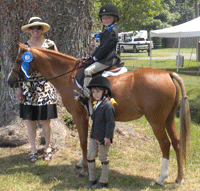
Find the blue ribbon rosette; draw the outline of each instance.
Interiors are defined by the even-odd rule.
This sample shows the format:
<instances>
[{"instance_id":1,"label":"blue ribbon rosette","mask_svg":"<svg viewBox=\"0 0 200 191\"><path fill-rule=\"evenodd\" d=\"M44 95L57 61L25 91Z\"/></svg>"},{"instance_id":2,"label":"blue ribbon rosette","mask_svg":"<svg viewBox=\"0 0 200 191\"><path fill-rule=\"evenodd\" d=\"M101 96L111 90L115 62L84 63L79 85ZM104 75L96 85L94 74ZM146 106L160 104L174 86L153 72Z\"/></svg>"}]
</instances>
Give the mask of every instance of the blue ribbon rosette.
<instances>
[{"instance_id":1,"label":"blue ribbon rosette","mask_svg":"<svg viewBox=\"0 0 200 191\"><path fill-rule=\"evenodd\" d=\"M27 75L29 74L29 64L33 59L33 57L31 53L29 52L25 52L24 54L23 52L22 58L23 62L22 63L21 68L25 75L25 79L29 78L31 76Z\"/></svg>"},{"instance_id":2,"label":"blue ribbon rosette","mask_svg":"<svg viewBox=\"0 0 200 191\"><path fill-rule=\"evenodd\" d=\"M95 39L100 38L101 34L101 32L100 32L95 35Z\"/></svg>"}]
</instances>

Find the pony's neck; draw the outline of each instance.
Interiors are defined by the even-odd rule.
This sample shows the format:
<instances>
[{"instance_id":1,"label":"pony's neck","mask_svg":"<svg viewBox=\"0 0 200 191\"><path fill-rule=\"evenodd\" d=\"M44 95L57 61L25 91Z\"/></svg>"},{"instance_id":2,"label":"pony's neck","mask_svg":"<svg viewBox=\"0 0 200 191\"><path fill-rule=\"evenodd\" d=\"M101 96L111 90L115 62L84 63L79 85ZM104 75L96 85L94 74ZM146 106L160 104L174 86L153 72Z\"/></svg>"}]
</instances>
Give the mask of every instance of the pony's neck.
<instances>
[{"instance_id":1,"label":"pony's neck","mask_svg":"<svg viewBox=\"0 0 200 191\"><path fill-rule=\"evenodd\" d=\"M44 74L43 76L48 75L49 79L50 78L60 75L69 71L73 69L78 60L78 59L75 58L58 52L50 50L35 48L33 50L33 58L38 58L36 59L35 60L35 66L37 67L37 71L40 71L41 74L45 73ZM34 50L36 49L37 51L35 52Z\"/></svg>"}]
</instances>

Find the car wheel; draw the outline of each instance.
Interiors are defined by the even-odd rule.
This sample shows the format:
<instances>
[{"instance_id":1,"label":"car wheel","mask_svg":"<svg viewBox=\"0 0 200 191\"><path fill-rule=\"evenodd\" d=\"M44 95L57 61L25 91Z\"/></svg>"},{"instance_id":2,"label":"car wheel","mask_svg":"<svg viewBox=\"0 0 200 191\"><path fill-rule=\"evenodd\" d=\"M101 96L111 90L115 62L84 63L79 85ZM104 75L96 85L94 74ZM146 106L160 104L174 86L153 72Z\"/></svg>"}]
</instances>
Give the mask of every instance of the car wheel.
<instances>
[{"instance_id":1,"label":"car wheel","mask_svg":"<svg viewBox=\"0 0 200 191\"><path fill-rule=\"evenodd\" d=\"M125 52L124 47L122 45L120 48L120 52L122 53Z\"/></svg>"},{"instance_id":2,"label":"car wheel","mask_svg":"<svg viewBox=\"0 0 200 191\"><path fill-rule=\"evenodd\" d=\"M134 46L133 49L133 53L137 53L138 52L136 46Z\"/></svg>"}]
</instances>

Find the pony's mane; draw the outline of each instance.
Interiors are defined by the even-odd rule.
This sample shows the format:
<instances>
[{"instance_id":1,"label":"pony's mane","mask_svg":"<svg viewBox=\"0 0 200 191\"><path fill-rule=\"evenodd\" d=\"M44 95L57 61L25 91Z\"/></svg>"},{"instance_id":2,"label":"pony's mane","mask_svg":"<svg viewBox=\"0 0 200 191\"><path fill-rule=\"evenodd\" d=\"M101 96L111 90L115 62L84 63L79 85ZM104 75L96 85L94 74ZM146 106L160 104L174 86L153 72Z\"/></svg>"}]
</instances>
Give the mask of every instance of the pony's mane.
<instances>
[{"instance_id":1,"label":"pony's mane","mask_svg":"<svg viewBox=\"0 0 200 191\"><path fill-rule=\"evenodd\" d=\"M56 51L42 48L35 47L31 47L31 49L35 49L40 51L43 52L48 53L46 54L51 54L55 56L55 55L61 57L62 57L75 61L77 61L77 58L64 54ZM24 51L27 51L28 49L29 48L21 43L18 43L19 47Z\"/></svg>"}]
</instances>

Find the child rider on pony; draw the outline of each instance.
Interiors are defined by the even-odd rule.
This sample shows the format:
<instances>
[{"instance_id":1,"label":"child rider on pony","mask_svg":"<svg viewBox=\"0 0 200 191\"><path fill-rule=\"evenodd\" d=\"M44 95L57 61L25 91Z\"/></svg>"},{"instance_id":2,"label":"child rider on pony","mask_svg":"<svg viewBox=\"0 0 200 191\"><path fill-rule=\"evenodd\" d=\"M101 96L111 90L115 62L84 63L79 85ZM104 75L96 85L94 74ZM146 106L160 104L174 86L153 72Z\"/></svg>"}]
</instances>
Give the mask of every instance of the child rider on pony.
<instances>
[{"instance_id":1,"label":"child rider on pony","mask_svg":"<svg viewBox=\"0 0 200 191\"><path fill-rule=\"evenodd\" d=\"M114 24L118 21L119 21L119 13L117 7L111 4L106 4L100 8L99 15L100 18L103 25L102 31L103 32L99 34L100 40L100 44L87 60L84 66L85 67L84 74L83 90L80 92L76 92L78 91L74 90L74 96L78 98L80 102L84 105L86 105L90 96L91 92L87 87L92 79L93 75L108 68L112 66L120 63L120 57L116 52L116 47L118 40L118 31Z\"/></svg>"}]
</instances>

